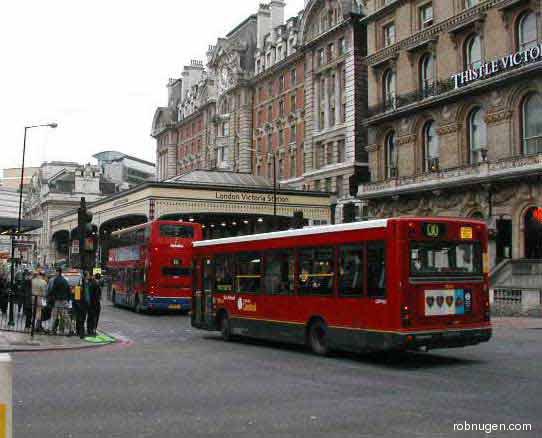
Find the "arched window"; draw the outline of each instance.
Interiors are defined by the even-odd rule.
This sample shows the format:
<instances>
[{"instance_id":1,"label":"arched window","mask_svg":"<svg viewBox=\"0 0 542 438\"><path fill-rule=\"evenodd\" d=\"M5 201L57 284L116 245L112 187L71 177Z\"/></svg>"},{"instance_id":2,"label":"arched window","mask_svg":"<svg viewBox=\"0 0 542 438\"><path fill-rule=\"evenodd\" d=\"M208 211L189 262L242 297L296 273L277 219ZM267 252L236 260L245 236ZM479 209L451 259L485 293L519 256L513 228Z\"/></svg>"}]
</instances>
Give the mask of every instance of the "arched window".
<instances>
[{"instance_id":1,"label":"arched window","mask_svg":"<svg viewBox=\"0 0 542 438\"><path fill-rule=\"evenodd\" d=\"M465 46L465 64L466 69L473 69L481 67L482 59L481 38L477 33L467 39Z\"/></svg>"},{"instance_id":2,"label":"arched window","mask_svg":"<svg viewBox=\"0 0 542 438\"><path fill-rule=\"evenodd\" d=\"M535 12L529 11L522 16L518 22L517 32L518 50L521 51L525 50L537 45L537 22Z\"/></svg>"},{"instance_id":3,"label":"arched window","mask_svg":"<svg viewBox=\"0 0 542 438\"><path fill-rule=\"evenodd\" d=\"M542 95L539 93L533 93L526 98L523 102L522 115L523 125L522 129L523 149L523 153L527 155L542 153Z\"/></svg>"},{"instance_id":4,"label":"arched window","mask_svg":"<svg viewBox=\"0 0 542 438\"><path fill-rule=\"evenodd\" d=\"M483 161L487 152L487 127L484 119L485 113L482 108L476 108L469 114L468 125L469 129L468 134L470 158L470 163L473 164L479 163Z\"/></svg>"},{"instance_id":5,"label":"arched window","mask_svg":"<svg viewBox=\"0 0 542 438\"><path fill-rule=\"evenodd\" d=\"M383 92L384 104L386 109L394 109L396 105L396 76L393 70L389 69L384 73L383 80Z\"/></svg>"},{"instance_id":6,"label":"arched window","mask_svg":"<svg viewBox=\"0 0 542 438\"><path fill-rule=\"evenodd\" d=\"M423 171L437 171L439 168L439 140L437 135L436 126L435 122L432 120L427 122L424 126L423 131L423 146L424 162Z\"/></svg>"},{"instance_id":7,"label":"arched window","mask_svg":"<svg viewBox=\"0 0 542 438\"><path fill-rule=\"evenodd\" d=\"M385 154L386 178L392 178L398 176L397 170L398 158L396 143L395 133L391 132L386 136L385 145Z\"/></svg>"},{"instance_id":8,"label":"arched window","mask_svg":"<svg viewBox=\"0 0 542 438\"><path fill-rule=\"evenodd\" d=\"M432 54L426 54L421 58L420 65L420 89L424 97L430 96L430 91L434 81L434 60Z\"/></svg>"}]
</instances>

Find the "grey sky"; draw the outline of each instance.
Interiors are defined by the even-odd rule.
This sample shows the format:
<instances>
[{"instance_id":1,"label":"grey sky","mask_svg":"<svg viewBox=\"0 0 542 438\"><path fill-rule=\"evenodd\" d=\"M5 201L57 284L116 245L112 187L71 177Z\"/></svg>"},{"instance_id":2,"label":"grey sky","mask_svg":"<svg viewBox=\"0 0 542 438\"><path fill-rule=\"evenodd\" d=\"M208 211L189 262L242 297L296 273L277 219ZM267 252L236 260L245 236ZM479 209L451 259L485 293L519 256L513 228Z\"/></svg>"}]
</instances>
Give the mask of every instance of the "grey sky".
<instances>
[{"instance_id":1,"label":"grey sky","mask_svg":"<svg viewBox=\"0 0 542 438\"><path fill-rule=\"evenodd\" d=\"M0 33L2 65L0 73L0 168L20 166L24 125L54 121L60 123L57 129L42 128L32 130L27 141L27 158L34 165L46 160L89 162L93 153L108 149L116 149L154 162L154 142L149 136L153 113L156 106L165 104L167 98L165 86L169 77L176 77L191 59L203 59L208 46L232 29L242 20L256 11L261 0L146 0L92 0L19 0L2 3L0 18ZM304 0L287 0L286 17L296 14L303 6Z\"/></svg>"}]
</instances>

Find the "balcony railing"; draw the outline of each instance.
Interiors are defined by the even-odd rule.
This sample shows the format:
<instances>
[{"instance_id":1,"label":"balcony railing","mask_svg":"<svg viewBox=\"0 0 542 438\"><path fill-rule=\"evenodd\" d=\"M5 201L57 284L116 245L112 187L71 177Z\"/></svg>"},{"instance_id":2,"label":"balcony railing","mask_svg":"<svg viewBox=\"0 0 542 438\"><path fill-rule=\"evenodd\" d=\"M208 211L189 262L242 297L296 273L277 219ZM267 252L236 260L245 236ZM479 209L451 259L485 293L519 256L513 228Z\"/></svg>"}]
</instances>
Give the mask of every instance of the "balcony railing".
<instances>
[{"instance_id":1,"label":"balcony railing","mask_svg":"<svg viewBox=\"0 0 542 438\"><path fill-rule=\"evenodd\" d=\"M443 187L483 180L500 180L505 176L519 176L523 173L542 172L542 154L535 155L523 155L511 157L491 162L482 162L477 164L461 166L409 176L400 176L361 185L359 192L361 197L372 197L376 195L391 195L406 191L414 190L419 191L435 187Z\"/></svg>"},{"instance_id":2,"label":"balcony railing","mask_svg":"<svg viewBox=\"0 0 542 438\"><path fill-rule=\"evenodd\" d=\"M368 116L371 117L383 113L396 110L404 106L445 93L454 89L454 83L450 79L445 81L441 81L425 85L422 89L412 92L396 96L390 99L386 99L385 101L369 107L368 110Z\"/></svg>"}]
</instances>

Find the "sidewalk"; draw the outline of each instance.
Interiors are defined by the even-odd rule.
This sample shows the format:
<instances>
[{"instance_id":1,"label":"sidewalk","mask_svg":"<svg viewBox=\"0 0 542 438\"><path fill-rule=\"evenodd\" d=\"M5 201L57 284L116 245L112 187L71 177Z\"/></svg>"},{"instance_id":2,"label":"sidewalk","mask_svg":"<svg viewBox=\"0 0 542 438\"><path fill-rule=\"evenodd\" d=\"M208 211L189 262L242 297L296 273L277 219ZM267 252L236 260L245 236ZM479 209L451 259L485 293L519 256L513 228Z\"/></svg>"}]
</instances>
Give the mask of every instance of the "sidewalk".
<instances>
[{"instance_id":1,"label":"sidewalk","mask_svg":"<svg viewBox=\"0 0 542 438\"><path fill-rule=\"evenodd\" d=\"M90 348L114 343L115 339L100 331L98 337L89 337L82 339L76 336L67 337L61 336L35 335L32 339L29 334L13 332L0 331L0 352L40 351L77 349Z\"/></svg>"},{"instance_id":2,"label":"sidewalk","mask_svg":"<svg viewBox=\"0 0 542 438\"><path fill-rule=\"evenodd\" d=\"M542 329L542 318L524 317L492 317L491 321L494 328L500 328L523 329Z\"/></svg>"}]
</instances>

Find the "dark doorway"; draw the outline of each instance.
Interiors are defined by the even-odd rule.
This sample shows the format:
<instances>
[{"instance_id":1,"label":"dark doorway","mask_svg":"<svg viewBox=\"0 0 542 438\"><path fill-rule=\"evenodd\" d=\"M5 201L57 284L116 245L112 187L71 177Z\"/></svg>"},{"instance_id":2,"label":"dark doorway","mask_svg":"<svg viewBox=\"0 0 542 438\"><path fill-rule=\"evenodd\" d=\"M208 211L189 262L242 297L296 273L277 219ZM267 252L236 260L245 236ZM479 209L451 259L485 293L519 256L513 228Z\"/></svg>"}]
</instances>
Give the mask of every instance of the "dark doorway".
<instances>
[{"instance_id":1,"label":"dark doorway","mask_svg":"<svg viewBox=\"0 0 542 438\"><path fill-rule=\"evenodd\" d=\"M512 223L511 219L505 219L501 218L496 221L496 252L497 264L504 260L512 257Z\"/></svg>"},{"instance_id":2,"label":"dark doorway","mask_svg":"<svg viewBox=\"0 0 542 438\"><path fill-rule=\"evenodd\" d=\"M542 208L538 207L533 207L527 211L524 221L525 239L525 257L528 259L542 259Z\"/></svg>"}]
</instances>

